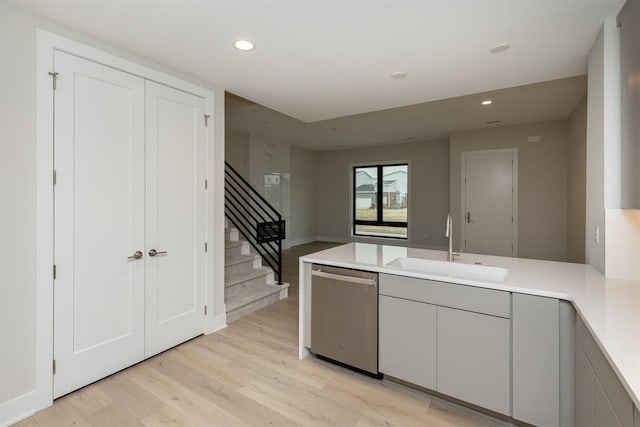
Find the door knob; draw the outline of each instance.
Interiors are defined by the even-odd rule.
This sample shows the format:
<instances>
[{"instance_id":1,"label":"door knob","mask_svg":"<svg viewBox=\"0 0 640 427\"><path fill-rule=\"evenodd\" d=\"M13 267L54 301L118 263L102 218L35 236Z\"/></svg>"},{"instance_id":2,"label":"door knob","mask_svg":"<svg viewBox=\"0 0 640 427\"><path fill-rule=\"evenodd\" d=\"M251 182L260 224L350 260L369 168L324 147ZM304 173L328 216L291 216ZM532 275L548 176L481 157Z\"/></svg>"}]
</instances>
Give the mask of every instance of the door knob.
<instances>
[{"instance_id":1,"label":"door knob","mask_svg":"<svg viewBox=\"0 0 640 427\"><path fill-rule=\"evenodd\" d=\"M156 249L153 249L149 250L149 256L154 257L157 255L163 255L167 254L167 251L156 251Z\"/></svg>"},{"instance_id":2,"label":"door knob","mask_svg":"<svg viewBox=\"0 0 640 427\"><path fill-rule=\"evenodd\" d=\"M133 255L126 258L129 260L139 259L142 258L143 254L142 251L138 251L140 250L136 251L135 251Z\"/></svg>"}]
</instances>

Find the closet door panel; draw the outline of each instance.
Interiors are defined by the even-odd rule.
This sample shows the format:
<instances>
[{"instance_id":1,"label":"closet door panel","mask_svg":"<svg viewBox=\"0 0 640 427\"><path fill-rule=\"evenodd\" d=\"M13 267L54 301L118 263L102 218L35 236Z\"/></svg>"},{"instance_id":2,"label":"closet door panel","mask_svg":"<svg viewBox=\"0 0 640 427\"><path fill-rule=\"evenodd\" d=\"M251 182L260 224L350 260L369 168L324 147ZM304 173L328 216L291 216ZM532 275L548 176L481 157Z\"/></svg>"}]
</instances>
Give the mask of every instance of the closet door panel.
<instances>
[{"instance_id":1,"label":"closet door panel","mask_svg":"<svg viewBox=\"0 0 640 427\"><path fill-rule=\"evenodd\" d=\"M55 94L55 164L57 183L54 188L55 200L55 252L56 275L54 293L54 355L57 373L54 377L54 397L60 396L139 361L144 357L144 260L130 257L137 251L144 251L144 79L61 52L55 52L55 65L58 78Z\"/></svg>"},{"instance_id":2,"label":"closet door panel","mask_svg":"<svg viewBox=\"0 0 640 427\"><path fill-rule=\"evenodd\" d=\"M205 187L205 140L204 99L154 82L146 81L146 92L147 224L146 329L145 354L149 357L204 332L204 239L205 209L204 205Z\"/></svg>"}]
</instances>

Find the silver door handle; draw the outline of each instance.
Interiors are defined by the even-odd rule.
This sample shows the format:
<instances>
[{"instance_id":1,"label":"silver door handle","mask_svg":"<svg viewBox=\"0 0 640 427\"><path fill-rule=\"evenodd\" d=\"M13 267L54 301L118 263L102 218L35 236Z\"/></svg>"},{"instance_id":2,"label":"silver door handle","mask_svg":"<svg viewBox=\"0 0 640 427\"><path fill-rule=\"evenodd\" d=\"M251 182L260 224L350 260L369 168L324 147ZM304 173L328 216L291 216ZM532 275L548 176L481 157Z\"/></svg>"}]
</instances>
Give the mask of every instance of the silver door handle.
<instances>
[{"instance_id":1,"label":"silver door handle","mask_svg":"<svg viewBox=\"0 0 640 427\"><path fill-rule=\"evenodd\" d=\"M471 215L470 212L467 212L466 217L467 223L470 223L474 221L471 219Z\"/></svg>"},{"instance_id":2,"label":"silver door handle","mask_svg":"<svg viewBox=\"0 0 640 427\"><path fill-rule=\"evenodd\" d=\"M318 270L312 270L312 275L314 276L321 277L338 281L347 282L366 285L373 286L377 286L377 280L374 278L370 279L336 274L325 272Z\"/></svg>"},{"instance_id":3,"label":"silver door handle","mask_svg":"<svg viewBox=\"0 0 640 427\"><path fill-rule=\"evenodd\" d=\"M167 254L167 251L156 251L156 249L151 249L148 254L149 254L150 257L154 257L157 255L163 255Z\"/></svg>"},{"instance_id":4,"label":"silver door handle","mask_svg":"<svg viewBox=\"0 0 640 427\"><path fill-rule=\"evenodd\" d=\"M138 251L140 250L136 251L135 251L133 255L126 258L129 260L139 259L142 258L143 254L142 251Z\"/></svg>"}]
</instances>

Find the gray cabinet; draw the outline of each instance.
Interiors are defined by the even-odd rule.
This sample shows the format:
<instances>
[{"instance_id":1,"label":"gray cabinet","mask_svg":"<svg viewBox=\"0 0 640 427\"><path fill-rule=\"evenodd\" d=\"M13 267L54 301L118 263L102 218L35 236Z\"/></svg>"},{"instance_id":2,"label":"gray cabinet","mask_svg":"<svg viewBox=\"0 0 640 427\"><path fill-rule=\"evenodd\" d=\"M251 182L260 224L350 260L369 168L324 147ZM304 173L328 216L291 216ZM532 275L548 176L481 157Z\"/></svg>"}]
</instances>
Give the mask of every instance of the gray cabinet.
<instances>
[{"instance_id":1,"label":"gray cabinet","mask_svg":"<svg viewBox=\"0 0 640 427\"><path fill-rule=\"evenodd\" d=\"M551 427L560 425L560 366L559 362L560 346L559 301L555 299L515 293L512 296L512 312L513 408L513 417L531 424Z\"/></svg>"},{"instance_id":2,"label":"gray cabinet","mask_svg":"<svg viewBox=\"0 0 640 427\"><path fill-rule=\"evenodd\" d=\"M509 370L510 348L510 323L508 319L461 310L437 306L437 391L460 399L505 415L510 415L510 374Z\"/></svg>"},{"instance_id":3,"label":"gray cabinet","mask_svg":"<svg viewBox=\"0 0 640 427\"><path fill-rule=\"evenodd\" d=\"M631 399L591 334L582 320L578 318L576 324L576 369L575 373L576 395L576 425L580 426L584 425L598 427L618 426L629 427L634 426L634 406Z\"/></svg>"},{"instance_id":4,"label":"gray cabinet","mask_svg":"<svg viewBox=\"0 0 640 427\"><path fill-rule=\"evenodd\" d=\"M640 27L640 2L633 0L628 0L618 15L618 22L620 29L621 112L621 130L622 154L621 158L622 180L622 208L640 209L640 86L637 81L637 77L640 73Z\"/></svg>"},{"instance_id":5,"label":"gray cabinet","mask_svg":"<svg viewBox=\"0 0 640 427\"><path fill-rule=\"evenodd\" d=\"M599 427L621 427L622 425L617 417L612 405L607 397L603 388L596 375L592 376L593 382L593 425Z\"/></svg>"},{"instance_id":6,"label":"gray cabinet","mask_svg":"<svg viewBox=\"0 0 640 427\"><path fill-rule=\"evenodd\" d=\"M429 304L381 295L379 299L379 370L387 375L431 389L436 389L436 306Z\"/></svg>"},{"instance_id":7,"label":"gray cabinet","mask_svg":"<svg viewBox=\"0 0 640 427\"><path fill-rule=\"evenodd\" d=\"M575 347L575 425L582 427L593 427L593 401L594 397L593 384L593 372L589 362L581 345L576 340Z\"/></svg>"},{"instance_id":8,"label":"gray cabinet","mask_svg":"<svg viewBox=\"0 0 640 427\"><path fill-rule=\"evenodd\" d=\"M379 287L380 345L379 350L380 372L506 415L510 415L510 319L511 308L509 292L385 274L379 274Z\"/></svg>"}]
</instances>

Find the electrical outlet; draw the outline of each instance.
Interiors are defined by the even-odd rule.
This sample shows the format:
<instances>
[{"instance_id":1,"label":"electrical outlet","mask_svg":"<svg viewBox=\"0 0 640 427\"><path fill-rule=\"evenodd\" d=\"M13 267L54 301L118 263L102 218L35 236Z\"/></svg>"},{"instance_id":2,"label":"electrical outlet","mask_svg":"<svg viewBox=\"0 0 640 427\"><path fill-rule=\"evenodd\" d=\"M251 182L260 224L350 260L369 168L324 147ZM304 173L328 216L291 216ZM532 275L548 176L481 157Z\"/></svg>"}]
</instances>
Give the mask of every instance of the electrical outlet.
<instances>
[{"instance_id":1,"label":"electrical outlet","mask_svg":"<svg viewBox=\"0 0 640 427\"><path fill-rule=\"evenodd\" d=\"M600 227L598 226L596 226L595 231L595 242L598 246L600 242Z\"/></svg>"}]
</instances>

